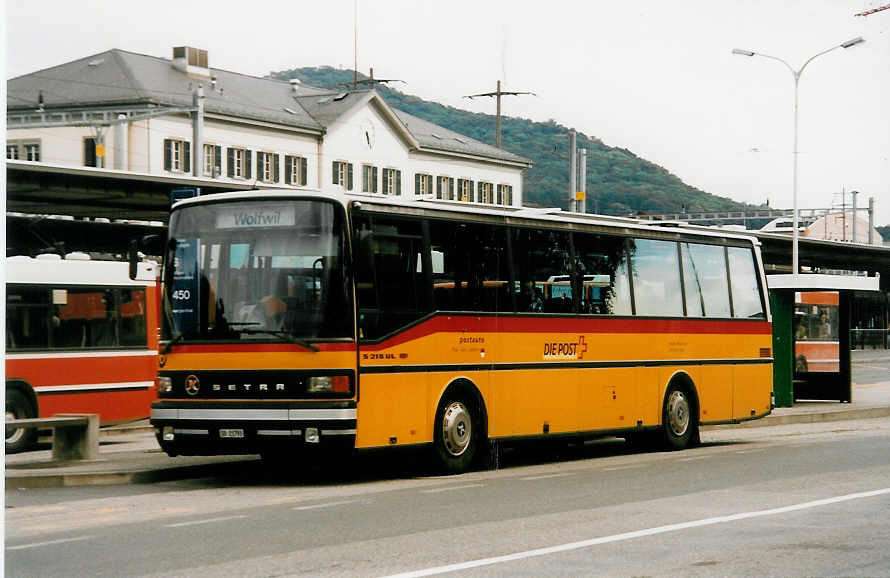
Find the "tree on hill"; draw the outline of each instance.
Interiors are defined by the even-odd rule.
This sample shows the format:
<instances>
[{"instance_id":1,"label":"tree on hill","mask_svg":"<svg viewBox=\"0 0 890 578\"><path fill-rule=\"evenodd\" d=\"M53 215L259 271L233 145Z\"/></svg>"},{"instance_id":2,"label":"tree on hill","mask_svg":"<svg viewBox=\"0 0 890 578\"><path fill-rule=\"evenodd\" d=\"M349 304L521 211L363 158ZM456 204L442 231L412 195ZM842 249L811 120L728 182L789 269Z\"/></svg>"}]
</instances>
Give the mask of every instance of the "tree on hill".
<instances>
[{"instance_id":1,"label":"tree on hill","mask_svg":"<svg viewBox=\"0 0 890 578\"><path fill-rule=\"evenodd\" d=\"M588 210L613 215L627 215L641 212L651 214L679 212L685 207L687 212L738 210L750 209L755 207L710 194L686 184L664 168L639 157L629 150L607 146L599 139L577 132L577 146L588 150L587 182ZM524 185L524 205L566 207L569 182L567 128L553 121L537 122L522 118L502 117L502 145L504 149L532 160L534 165L526 174ZM496 120L494 115L476 113L428 101L406 94L379 83L376 89L390 106L493 146ZM269 73L271 78L286 80L296 78L308 85L326 87L346 87L352 85L353 72L325 66L300 68ZM367 81L367 77L359 75L360 79Z\"/></svg>"}]
</instances>

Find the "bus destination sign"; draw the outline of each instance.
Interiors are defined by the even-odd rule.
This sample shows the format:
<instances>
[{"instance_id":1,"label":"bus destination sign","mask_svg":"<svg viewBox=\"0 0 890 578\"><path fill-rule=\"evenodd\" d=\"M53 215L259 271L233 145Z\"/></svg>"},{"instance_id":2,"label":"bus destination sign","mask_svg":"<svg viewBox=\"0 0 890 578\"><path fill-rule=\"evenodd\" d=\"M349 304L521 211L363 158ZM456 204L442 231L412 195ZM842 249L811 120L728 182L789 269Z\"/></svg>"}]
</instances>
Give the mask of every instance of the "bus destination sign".
<instances>
[{"instance_id":1,"label":"bus destination sign","mask_svg":"<svg viewBox=\"0 0 890 578\"><path fill-rule=\"evenodd\" d=\"M293 226L295 222L294 206L286 205L244 208L237 206L218 212L215 226L219 229L239 229L269 227Z\"/></svg>"}]
</instances>

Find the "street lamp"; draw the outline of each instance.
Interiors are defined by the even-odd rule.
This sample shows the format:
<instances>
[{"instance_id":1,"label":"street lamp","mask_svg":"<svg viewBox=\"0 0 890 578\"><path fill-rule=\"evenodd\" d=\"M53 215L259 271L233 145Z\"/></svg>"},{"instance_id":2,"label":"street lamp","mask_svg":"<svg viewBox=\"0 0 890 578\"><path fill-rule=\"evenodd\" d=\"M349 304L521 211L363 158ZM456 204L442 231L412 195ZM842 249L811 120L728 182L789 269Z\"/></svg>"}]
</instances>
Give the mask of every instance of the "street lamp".
<instances>
[{"instance_id":1,"label":"street lamp","mask_svg":"<svg viewBox=\"0 0 890 578\"><path fill-rule=\"evenodd\" d=\"M792 273L797 277L799 269L798 239L799 235L798 226L798 207L797 200L798 178L798 94L799 80L806 66L817 57L839 48L847 49L864 42L863 37L857 37L818 53L806 60L799 70L796 70L783 59L773 56L742 49L734 48L732 54L751 57L755 55L778 61L785 65L792 74L794 82L794 136L793 159L793 224L792 267Z\"/></svg>"}]
</instances>

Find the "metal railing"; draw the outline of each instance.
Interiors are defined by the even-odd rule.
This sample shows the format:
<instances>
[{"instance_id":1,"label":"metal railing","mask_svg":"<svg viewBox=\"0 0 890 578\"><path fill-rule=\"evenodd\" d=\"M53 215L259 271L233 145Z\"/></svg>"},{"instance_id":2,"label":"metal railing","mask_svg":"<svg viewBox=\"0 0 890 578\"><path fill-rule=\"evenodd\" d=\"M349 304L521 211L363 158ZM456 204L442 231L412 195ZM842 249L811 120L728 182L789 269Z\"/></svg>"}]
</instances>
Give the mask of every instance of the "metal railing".
<instances>
[{"instance_id":1,"label":"metal railing","mask_svg":"<svg viewBox=\"0 0 890 578\"><path fill-rule=\"evenodd\" d=\"M851 345L851 349L886 349L890 348L890 329L850 329L851 337L850 341Z\"/></svg>"}]
</instances>

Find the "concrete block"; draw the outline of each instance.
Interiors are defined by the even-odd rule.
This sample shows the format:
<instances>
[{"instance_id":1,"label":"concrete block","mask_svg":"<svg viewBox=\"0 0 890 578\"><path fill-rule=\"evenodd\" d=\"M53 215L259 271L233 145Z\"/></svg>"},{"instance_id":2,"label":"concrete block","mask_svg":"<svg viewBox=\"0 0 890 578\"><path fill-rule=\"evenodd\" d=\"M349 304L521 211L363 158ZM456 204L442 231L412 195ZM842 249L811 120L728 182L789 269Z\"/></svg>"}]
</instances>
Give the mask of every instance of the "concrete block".
<instances>
[{"instance_id":1,"label":"concrete block","mask_svg":"<svg viewBox=\"0 0 890 578\"><path fill-rule=\"evenodd\" d=\"M60 461L83 460L98 460L99 448L99 416L95 414L56 414L56 418L80 418L76 421L72 419L71 424L63 423L55 425L53 443L53 459Z\"/></svg>"}]
</instances>

